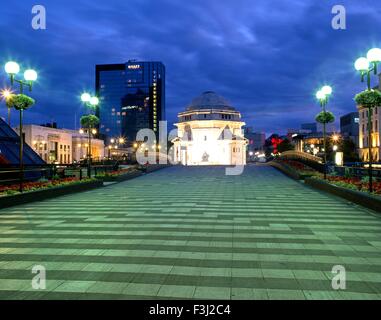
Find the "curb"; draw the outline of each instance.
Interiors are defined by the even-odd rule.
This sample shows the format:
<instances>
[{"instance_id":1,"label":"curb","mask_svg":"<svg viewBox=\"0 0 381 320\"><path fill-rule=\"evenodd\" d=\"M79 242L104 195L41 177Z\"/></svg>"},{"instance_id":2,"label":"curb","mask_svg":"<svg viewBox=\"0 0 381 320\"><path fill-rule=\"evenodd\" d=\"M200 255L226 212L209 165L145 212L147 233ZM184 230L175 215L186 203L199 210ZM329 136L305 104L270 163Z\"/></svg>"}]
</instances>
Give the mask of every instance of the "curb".
<instances>
[{"instance_id":1,"label":"curb","mask_svg":"<svg viewBox=\"0 0 381 320\"><path fill-rule=\"evenodd\" d=\"M103 187L103 181L97 180L99 181L93 181L80 183L64 186L55 187L47 189L28 192L25 193L0 197L0 208L6 208L19 205L24 204L40 201L74 193L86 191L101 187Z\"/></svg>"},{"instance_id":2,"label":"curb","mask_svg":"<svg viewBox=\"0 0 381 320\"><path fill-rule=\"evenodd\" d=\"M340 197L352 202L373 210L381 214L381 197L378 197L364 193L364 192L352 190L342 187L331 184L327 182L316 179L310 178L305 178L305 184L314 188Z\"/></svg>"}]
</instances>

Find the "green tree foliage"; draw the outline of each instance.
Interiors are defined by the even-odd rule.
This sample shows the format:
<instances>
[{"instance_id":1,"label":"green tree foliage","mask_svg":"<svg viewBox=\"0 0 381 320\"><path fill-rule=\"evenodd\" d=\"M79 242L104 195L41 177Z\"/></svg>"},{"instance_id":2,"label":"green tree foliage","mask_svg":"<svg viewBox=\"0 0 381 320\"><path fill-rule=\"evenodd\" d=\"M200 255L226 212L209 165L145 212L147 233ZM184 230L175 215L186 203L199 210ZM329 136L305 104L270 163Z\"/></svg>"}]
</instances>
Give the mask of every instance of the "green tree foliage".
<instances>
[{"instance_id":1,"label":"green tree foliage","mask_svg":"<svg viewBox=\"0 0 381 320\"><path fill-rule=\"evenodd\" d=\"M91 115L86 115L81 117L80 122L81 122L81 126L85 128L92 128L96 127L99 123L99 119L97 116L90 114Z\"/></svg>"},{"instance_id":2,"label":"green tree foliage","mask_svg":"<svg viewBox=\"0 0 381 320\"><path fill-rule=\"evenodd\" d=\"M315 120L319 123L324 124L331 123L335 121L335 117L332 112L328 111L322 111L316 116Z\"/></svg>"},{"instance_id":3,"label":"green tree foliage","mask_svg":"<svg viewBox=\"0 0 381 320\"><path fill-rule=\"evenodd\" d=\"M360 161L357 151L356 145L351 139L347 138L345 138L341 143L340 148L341 150L344 154L344 161L347 162L356 162Z\"/></svg>"},{"instance_id":4,"label":"green tree foliage","mask_svg":"<svg viewBox=\"0 0 381 320\"><path fill-rule=\"evenodd\" d=\"M280 143L278 147L278 151L281 153L287 151L294 150L295 148L293 144L286 138L287 139L285 139Z\"/></svg>"},{"instance_id":5,"label":"green tree foliage","mask_svg":"<svg viewBox=\"0 0 381 320\"><path fill-rule=\"evenodd\" d=\"M381 92L378 90L366 90L356 95L354 99L356 101L357 105L368 108L372 108L374 107L381 106Z\"/></svg>"},{"instance_id":6,"label":"green tree foliage","mask_svg":"<svg viewBox=\"0 0 381 320\"><path fill-rule=\"evenodd\" d=\"M35 100L32 98L26 95L22 94L16 94L18 95L13 95L9 96L6 100L6 103L8 107L13 107L17 110L25 110L29 108L35 104Z\"/></svg>"}]
</instances>

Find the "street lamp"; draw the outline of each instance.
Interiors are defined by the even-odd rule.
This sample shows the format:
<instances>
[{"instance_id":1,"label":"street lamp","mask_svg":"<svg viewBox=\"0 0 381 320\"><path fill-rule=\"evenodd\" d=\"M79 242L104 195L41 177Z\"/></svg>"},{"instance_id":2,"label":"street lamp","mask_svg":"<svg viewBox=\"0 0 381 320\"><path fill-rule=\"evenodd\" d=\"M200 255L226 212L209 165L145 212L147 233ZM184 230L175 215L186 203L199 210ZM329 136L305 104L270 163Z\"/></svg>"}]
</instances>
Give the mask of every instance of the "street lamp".
<instances>
[{"instance_id":1,"label":"street lamp","mask_svg":"<svg viewBox=\"0 0 381 320\"><path fill-rule=\"evenodd\" d=\"M361 78L361 82L365 82L365 75L367 78L367 92L370 93L372 92L371 85L371 75L372 71L377 76L378 63L381 63L381 49L377 48L374 48L369 50L366 57L361 57L356 60L354 65L356 70L360 72ZM373 186L372 155L372 109L378 105L370 103L370 104L359 106L361 109L366 108L368 109L368 138L369 166L368 170L369 180L369 192L373 192Z\"/></svg>"},{"instance_id":2,"label":"street lamp","mask_svg":"<svg viewBox=\"0 0 381 320\"><path fill-rule=\"evenodd\" d=\"M88 135L88 146L89 144L87 158L88 172L88 176L90 179L91 175L91 164L92 156L91 151L92 153L91 146L91 136L97 134L97 130L94 127L99 123L99 119L94 115L90 114L88 115L83 117L84 123L86 124ZM94 110L99 104L99 98L95 96L91 96L89 93L85 92L81 94L81 100L86 107L90 108L90 110ZM84 132L82 129L82 133Z\"/></svg>"},{"instance_id":3,"label":"street lamp","mask_svg":"<svg viewBox=\"0 0 381 320\"><path fill-rule=\"evenodd\" d=\"M92 129L89 127L87 128L88 138L88 142L85 146L87 147L87 152L88 170L88 176L90 179L91 175L91 157L92 159L91 150L91 143L92 135L96 135L97 134L97 130L96 129ZM80 134L84 134L85 132L85 130L84 129L80 129L79 132Z\"/></svg>"},{"instance_id":4,"label":"street lamp","mask_svg":"<svg viewBox=\"0 0 381 320\"><path fill-rule=\"evenodd\" d=\"M28 87L31 92L33 84L37 79L37 73L34 69L29 69L25 70L24 75L24 79L16 79L16 75L20 72L20 67L18 63L13 61L10 61L5 64L5 72L8 74L12 87L16 81L19 85L19 95L14 95L9 92L5 93L10 101L8 101L11 106L15 107L16 110L19 110L19 135L20 139L19 146L20 177L20 192L24 191L23 190L24 170L23 157L23 111L32 106L35 102L33 99L23 94L24 90L24 85ZM10 124L10 110L8 110L8 121Z\"/></svg>"},{"instance_id":5,"label":"street lamp","mask_svg":"<svg viewBox=\"0 0 381 320\"><path fill-rule=\"evenodd\" d=\"M323 116L321 120L322 120L323 126L323 140L324 160L324 164L323 162L324 168L324 179L326 179L326 165L327 161L326 144L326 125L328 122L328 114L326 111L326 106L328 102L329 98L332 93L332 89L329 85L324 85L316 94L316 98L319 100L321 108L323 109Z\"/></svg>"}]
</instances>

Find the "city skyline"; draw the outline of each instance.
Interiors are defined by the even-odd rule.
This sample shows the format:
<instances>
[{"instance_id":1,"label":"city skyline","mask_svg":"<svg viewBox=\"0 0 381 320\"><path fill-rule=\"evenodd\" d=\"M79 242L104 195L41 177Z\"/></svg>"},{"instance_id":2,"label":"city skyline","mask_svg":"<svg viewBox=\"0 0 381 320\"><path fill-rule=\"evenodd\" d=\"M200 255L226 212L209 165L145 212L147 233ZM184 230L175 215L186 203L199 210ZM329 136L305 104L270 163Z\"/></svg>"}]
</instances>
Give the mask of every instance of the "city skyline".
<instances>
[{"instance_id":1,"label":"city skyline","mask_svg":"<svg viewBox=\"0 0 381 320\"><path fill-rule=\"evenodd\" d=\"M79 120L81 104L77 96L84 90L94 91L95 74L94 69L95 64L117 63L131 59L161 61L167 66L167 108L166 117L170 124L175 123L177 113L187 105L193 96L208 90L213 90L224 96L241 111L245 122L256 131L285 133L288 128L298 127L300 123L310 122L319 110L314 97L315 89L325 83L329 83L335 88L331 103L333 113L339 116L356 110L353 95L363 88L353 67L353 62L358 55L365 54L364 48L381 45L375 42L378 28L381 24L377 19L379 11L371 1L363 1L360 5L343 0L347 16L347 30L335 30L331 27L333 0L323 4L310 1L277 1L275 6L259 0L254 4L248 1L240 1L234 4L211 1L207 3L196 1L185 6L172 1L162 1L158 3L147 1L126 4L121 1L115 1L113 6L85 1L80 4L68 1L63 4L47 4L47 30L33 30L30 25L33 2L28 0L21 4L14 2L5 7L1 25L8 25L11 20L14 28L0 35L5 60L13 59L27 62L39 71L38 89L31 94L38 100L35 108L25 116L26 123L34 123L56 121L62 127L74 128L75 119ZM1 69L1 86L8 86L6 76ZM4 118L7 110L4 106L0 114Z\"/></svg>"}]
</instances>

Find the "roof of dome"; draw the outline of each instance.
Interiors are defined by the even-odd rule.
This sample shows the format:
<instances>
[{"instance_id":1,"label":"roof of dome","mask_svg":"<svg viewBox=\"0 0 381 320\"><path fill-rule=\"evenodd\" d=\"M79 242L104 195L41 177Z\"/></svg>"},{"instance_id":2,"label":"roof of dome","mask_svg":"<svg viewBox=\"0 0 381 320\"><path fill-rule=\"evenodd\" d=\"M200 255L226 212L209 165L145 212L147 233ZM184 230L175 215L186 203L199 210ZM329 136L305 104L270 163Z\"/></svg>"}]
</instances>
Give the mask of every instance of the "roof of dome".
<instances>
[{"instance_id":1,"label":"roof of dome","mask_svg":"<svg viewBox=\"0 0 381 320\"><path fill-rule=\"evenodd\" d=\"M186 109L187 111L201 109L218 109L235 110L235 109L226 99L212 91L208 91L204 92L199 96L193 99L191 103L188 105Z\"/></svg>"}]
</instances>

